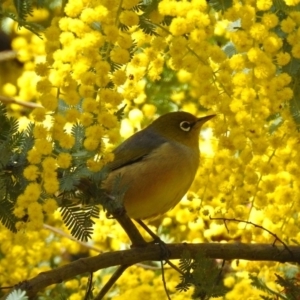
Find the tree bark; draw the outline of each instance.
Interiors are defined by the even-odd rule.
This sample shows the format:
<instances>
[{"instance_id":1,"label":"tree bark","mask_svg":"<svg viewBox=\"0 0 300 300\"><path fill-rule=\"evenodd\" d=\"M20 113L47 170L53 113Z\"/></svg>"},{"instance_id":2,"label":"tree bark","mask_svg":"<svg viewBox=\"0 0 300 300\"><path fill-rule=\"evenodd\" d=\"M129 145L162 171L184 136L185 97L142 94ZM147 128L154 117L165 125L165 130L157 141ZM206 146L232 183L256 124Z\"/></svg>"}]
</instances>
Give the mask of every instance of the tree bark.
<instances>
[{"instance_id":1,"label":"tree bark","mask_svg":"<svg viewBox=\"0 0 300 300\"><path fill-rule=\"evenodd\" d=\"M36 277L16 285L15 289L25 290L31 299L39 292L51 284L57 284L70 279L81 274L94 272L100 269L114 266L125 265L130 265L147 261L158 261L162 260L161 255L162 253L160 245L154 244L148 244L147 246L139 248L134 248L127 250L103 253L93 257L79 259L76 261L49 271L40 273ZM300 263L300 246L291 246L287 247L267 244L252 244L230 243L225 244L215 243L201 243L197 244L179 243L177 244L165 244L169 254L167 259L180 259L183 251L188 250L193 258L199 252L205 253L208 258L226 260L241 259L253 261L266 261L289 262ZM5 299L5 296L0 299Z\"/></svg>"}]
</instances>

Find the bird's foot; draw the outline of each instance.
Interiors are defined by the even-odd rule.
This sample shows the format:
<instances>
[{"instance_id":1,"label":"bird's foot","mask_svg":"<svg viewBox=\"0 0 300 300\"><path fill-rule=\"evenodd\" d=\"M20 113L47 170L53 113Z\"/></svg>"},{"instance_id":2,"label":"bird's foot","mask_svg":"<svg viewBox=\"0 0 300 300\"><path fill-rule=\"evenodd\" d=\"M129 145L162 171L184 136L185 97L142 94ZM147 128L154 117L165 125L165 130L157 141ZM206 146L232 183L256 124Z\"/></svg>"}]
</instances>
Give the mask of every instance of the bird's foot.
<instances>
[{"instance_id":1,"label":"bird's foot","mask_svg":"<svg viewBox=\"0 0 300 300\"><path fill-rule=\"evenodd\" d=\"M167 244L163 241L157 236L156 237L153 241L152 241L149 243L159 245L161 252L161 260L167 260L165 261L169 260L170 256L170 253L171 255L169 248L168 250Z\"/></svg>"}]
</instances>

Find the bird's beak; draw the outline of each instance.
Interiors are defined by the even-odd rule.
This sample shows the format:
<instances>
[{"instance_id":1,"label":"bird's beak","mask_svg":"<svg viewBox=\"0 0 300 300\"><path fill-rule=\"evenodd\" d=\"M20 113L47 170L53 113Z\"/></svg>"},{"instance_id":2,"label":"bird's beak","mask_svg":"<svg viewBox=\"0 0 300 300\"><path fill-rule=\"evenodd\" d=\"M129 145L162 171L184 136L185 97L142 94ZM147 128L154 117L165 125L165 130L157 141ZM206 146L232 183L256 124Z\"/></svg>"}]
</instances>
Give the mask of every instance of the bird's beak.
<instances>
[{"instance_id":1,"label":"bird's beak","mask_svg":"<svg viewBox=\"0 0 300 300\"><path fill-rule=\"evenodd\" d=\"M214 115L216 114L212 115L211 115L198 118L195 124L197 128L198 126L198 128L200 127L205 123L217 115Z\"/></svg>"}]
</instances>

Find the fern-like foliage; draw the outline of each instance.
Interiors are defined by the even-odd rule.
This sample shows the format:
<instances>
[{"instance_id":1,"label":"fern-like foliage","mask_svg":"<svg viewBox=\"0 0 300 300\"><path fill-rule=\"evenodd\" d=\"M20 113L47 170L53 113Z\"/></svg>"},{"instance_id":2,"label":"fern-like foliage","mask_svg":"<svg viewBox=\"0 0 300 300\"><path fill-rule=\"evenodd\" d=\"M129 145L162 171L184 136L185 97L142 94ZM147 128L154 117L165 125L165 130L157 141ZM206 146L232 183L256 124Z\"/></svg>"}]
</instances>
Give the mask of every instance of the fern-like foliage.
<instances>
[{"instance_id":1,"label":"fern-like foliage","mask_svg":"<svg viewBox=\"0 0 300 300\"><path fill-rule=\"evenodd\" d=\"M300 291L300 282L299 278L296 277L292 278L285 278L277 274L275 274L276 278L277 278L275 282L281 286L283 287L284 292L286 299L295 300L299 299Z\"/></svg>"},{"instance_id":2,"label":"fern-like foliage","mask_svg":"<svg viewBox=\"0 0 300 300\"><path fill-rule=\"evenodd\" d=\"M98 187L104 176L90 171L85 163L87 159L95 156L96 152L90 152L83 148L83 141L85 134L84 128L80 124L75 124L72 129L72 133L75 139L75 143L73 147L70 151L73 158L71 167L67 169L58 168L57 171L60 185L61 195L56 197L57 202L62 208L63 219L74 237L82 240L86 240L91 236L93 223L92 218L98 217L99 212L99 208L96 204L102 204L101 198L95 195L99 194ZM0 222L9 229L14 232L16 231L16 224L19 220L13 213L18 196L23 192L29 183L23 174L24 170L28 165L27 154L34 144L33 129L34 131L34 124L30 124L25 131L19 131L18 126L18 122L13 118L8 117L5 106L0 103L0 154ZM91 178L94 176L97 181L94 185L95 189L92 195L89 191L89 185L82 193L78 187L82 178ZM57 154L67 151L54 142L54 153ZM43 191L38 202L42 202L50 196ZM43 168L38 163L36 167ZM94 198L99 202L95 203Z\"/></svg>"},{"instance_id":3,"label":"fern-like foliage","mask_svg":"<svg viewBox=\"0 0 300 300\"><path fill-rule=\"evenodd\" d=\"M4 18L6 17L11 19L18 23L19 28L24 27L38 36L41 37L40 32L44 30L43 26L37 23L27 21L28 16L32 16L33 11L35 6L40 7L44 7L46 1L38 0L40 1L24 0L14 0L13 2L15 9L16 13L6 10L2 7L2 4L0 0L0 18Z\"/></svg>"},{"instance_id":4,"label":"fern-like foliage","mask_svg":"<svg viewBox=\"0 0 300 300\"><path fill-rule=\"evenodd\" d=\"M292 296L284 295L283 293L279 293L275 291L268 287L264 281L260 278L256 276L249 274L249 277L251 281L251 285L269 295L271 297L263 295L259 296L263 299L268 300L280 299L291 300L297 300L297 298ZM287 281L289 280L284 279L278 275L276 274L275 274L278 279L275 281L284 287L290 286L290 289L293 285L293 289L294 288L293 284L289 284L292 283ZM298 296L299 294L299 289L298 291Z\"/></svg>"},{"instance_id":5,"label":"fern-like foliage","mask_svg":"<svg viewBox=\"0 0 300 300\"><path fill-rule=\"evenodd\" d=\"M300 9L300 4L290 6L286 4L287 3L283 0L275 0L273 1L274 9L283 11L289 13L287 12L295 11L299 11Z\"/></svg>"},{"instance_id":6,"label":"fern-like foliage","mask_svg":"<svg viewBox=\"0 0 300 300\"><path fill-rule=\"evenodd\" d=\"M111 71L113 72L117 70L121 69L122 65L118 63L112 61L110 57L110 56L106 55L111 51L112 48L112 44L108 42L107 42L101 47L100 52L103 58L103 60L107 61L110 65L111 67ZM108 84L109 85L111 85L112 84L111 80ZM109 88L109 86L106 86L106 88Z\"/></svg>"},{"instance_id":7,"label":"fern-like foliage","mask_svg":"<svg viewBox=\"0 0 300 300\"><path fill-rule=\"evenodd\" d=\"M27 161L25 156L28 150L33 145L32 134L33 126L31 123L26 130L22 132L18 132L18 122L13 118L8 117L5 106L0 103L0 126L1 130L0 135L0 210L0 222L9 229L15 232L16 230L15 225L18 220L14 215L13 211L17 196L19 195L19 191L25 187L27 183L22 174Z\"/></svg>"},{"instance_id":8,"label":"fern-like foliage","mask_svg":"<svg viewBox=\"0 0 300 300\"><path fill-rule=\"evenodd\" d=\"M121 121L123 119L124 115L124 111L127 105L128 104L124 104L121 108L120 106L120 110L119 108L118 111L113 114L117 117L118 121Z\"/></svg>"},{"instance_id":9,"label":"fern-like foliage","mask_svg":"<svg viewBox=\"0 0 300 300\"><path fill-rule=\"evenodd\" d=\"M152 22L151 21L149 17L150 14L154 11L158 9L159 0L143 0L145 1L141 1L136 5L132 7L132 11L139 13L139 26L142 30L145 33L152 36L152 35L156 36L158 35L156 31L156 29L157 25ZM119 26L122 31L128 31L129 27L121 23Z\"/></svg>"},{"instance_id":10,"label":"fern-like foliage","mask_svg":"<svg viewBox=\"0 0 300 300\"><path fill-rule=\"evenodd\" d=\"M120 23L119 27L121 31L126 32L130 29L129 28L127 25Z\"/></svg>"},{"instance_id":11,"label":"fern-like foliage","mask_svg":"<svg viewBox=\"0 0 300 300\"><path fill-rule=\"evenodd\" d=\"M13 213L14 205L11 201L7 201L3 199L1 200L0 201L0 222L6 227L13 232L16 232L16 228L15 225L17 221L17 219L14 215Z\"/></svg>"},{"instance_id":12,"label":"fern-like foliage","mask_svg":"<svg viewBox=\"0 0 300 300\"><path fill-rule=\"evenodd\" d=\"M94 159L100 149L93 151L87 151L83 145L85 137L85 127L80 124L74 124L71 130L71 133L75 140L73 147L67 150L72 156L72 166L67 169L58 169L61 194L56 198L61 208L62 217L65 224L75 238L86 241L91 235L94 222L91 218L99 218L99 204L110 214L122 206L120 198L116 193L115 201L106 195L101 188L101 182L107 177L108 171L105 167L98 172L92 172L87 166L86 161L91 158ZM61 145L55 143L53 151L57 154L67 151L59 146ZM121 107L115 114L119 120L122 118L123 112L125 107Z\"/></svg>"},{"instance_id":13,"label":"fern-like foliage","mask_svg":"<svg viewBox=\"0 0 300 300\"><path fill-rule=\"evenodd\" d=\"M93 232L93 228L94 222L92 218L99 218L99 207L94 205L79 206L77 205L68 205L70 206L65 206L61 208L61 212L63 220L65 224L71 232L72 236L80 240L87 241L91 236Z\"/></svg>"},{"instance_id":14,"label":"fern-like foliage","mask_svg":"<svg viewBox=\"0 0 300 300\"><path fill-rule=\"evenodd\" d=\"M143 32L147 34L152 36L156 36L158 35L156 31L156 25L154 25L145 15L141 15L140 18L139 26Z\"/></svg>"},{"instance_id":15,"label":"fern-like foliage","mask_svg":"<svg viewBox=\"0 0 300 300\"><path fill-rule=\"evenodd\" d=\"M288 104L284 103L283 102L282 106L289 105L291 113L295 122L298 126L298 130L300 130L300 88L299 84L300 82L299 78L300 74L300 59L291 56L289 63L282 67L282 71L290 75L292 79L290 86L293 91L293 96L291 100L290 100ZM276 34L282 38L283 44L282 51L291 53L292 47L287 41L287 34L282 31L279 25L275 28ZM279 15L281 20L285 18L287 14L283 13ZM277 1L279 6L282 7L282 1Z\"/></svg>"},{"instance_id":16,"label":"fern-like foliage","mask_svg":"<svg viewBox=\"0 0 300 300\"><path fill-rule=\"evenodd\" d=\"M209 299L212 297L220 297L225 295L228 290L222 283L220 270L217 265L215 261L206 257L202 253L198 253L193 260L189 251L184 251L182 255L179 266L180 270L184 273L181 276L181 283L178 284L176 288L180 291L187 291L190 287L194 287L193 299L202 299L200 300Z\"/></svg>"},{"instance_id":17,"label":"fern-like foliage","mask_svg":"<svg viewBox=\"0 0 300 300\"><path fill-rule=\"evenodd\" d=\"M249 274L249 277L251 280L252 287L253 286L269 295L270 295L270 297L261 295L261 298L267 300L281 299L288 300L295 300L299 299L300 291L300 280L295 277L289 278L291 277L283 277L277 274L275 274L276 278L278 278L274 281L282 287L282 292L277 292L268 287L264 281L256 276Z\"/></svg>"},{"instance_id":18,"label":"fern-like foliage","mask_svg":"<svg viewBox=\"0 0 300 300\"><path fill-rule=\"evenodd\" d=\"M61 210L63 220L73 236L78 239L86 241L91 236L94 223L93 218L98 218L100 204L110 214L114 214L115 211L123 208L121 199L126 187L118 188L118 181L115 188L117 192L113 191L114 197L108 197L101 188L101 182L107 177L108 171L105 167L98 172L91 171L87 165L87 161L96 159L101 160L102 158L99 154L102 146L100 142L97 149L90 151L84 147L84 140L86 137L85 127L80 124L74 124L71 130L71 134L74 138L75 142L71 149L65 149L56 141L52 141L53 151L53 156L57 156L63 153L68 153L73 157L68 168L57 167L56 171L59 184L59 195L48 194L44 188L41 177L37 176L36 181L41 187L41 192L38 202L42 204L47 198L54 198L57 202ZM23 194L27 186L31 183L24 175L24 169L28 167L29 163L27 159L28 151L32 149L35 143L34 134L34 124L30 124L25 131L19 131L17 120L8 116L4 105L0 104L0 191L0 222L9 229L15 232L17 221L31 221L31 215L26 215L27 207L23 207L25 216L24 219L18 219L14 214L14 212L18 197ZM44 172L43 159L41 162L34 164L39 173ZM67 112L63 99L59 106L61 115ZM123 112L125 107L121 107L115 114L119 120L122 118ZM82 110L79 104L78 110Z\"/></svg>"},{"instance_id":19,"label":"fern-like foliage","mask_svg":"<svg viewBox=\"0 0 300 300\"><path fill-rule=\"evenodd\" d=\"M217 11L221 11L223 12L230 7L232 7L232 2L234 1L230 0L221 1L219 0L212 0L207 3L213 8L213 9Z\"/></svg>"},{"instance_id":20,"label":"fern-like foliage","mask_svg":"<svg viewBox=\"0 0 300 300\"><path fill-rule=\"evenodd\" d=\"M27 1L21 0L14 0L14 4L17 12L20 19L20 20L25 21L28 16L32 16L33 10L33 4L31 0L25 0Z\"/></svg>"}]
</instances>

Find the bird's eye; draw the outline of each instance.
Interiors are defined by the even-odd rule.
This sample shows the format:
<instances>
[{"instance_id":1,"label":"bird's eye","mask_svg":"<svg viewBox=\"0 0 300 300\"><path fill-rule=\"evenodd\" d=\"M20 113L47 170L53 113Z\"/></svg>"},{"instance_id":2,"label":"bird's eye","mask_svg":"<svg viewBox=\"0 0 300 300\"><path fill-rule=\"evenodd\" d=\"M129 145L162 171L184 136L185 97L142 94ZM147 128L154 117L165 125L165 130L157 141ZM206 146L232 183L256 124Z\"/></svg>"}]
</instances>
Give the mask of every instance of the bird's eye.
<instances>
[{"instance_id":1,"label":"bird's eye","mask_svg":"<svg viewBox=\"0 0 300 300\"><path fill-rule=\"evenodd\" d=\"M180 127L182 130L187 132L190 131L190 130L192 126L190 125L192 124L187 121L183 121L180 123Z\"/></svg>"}]
</instances>

